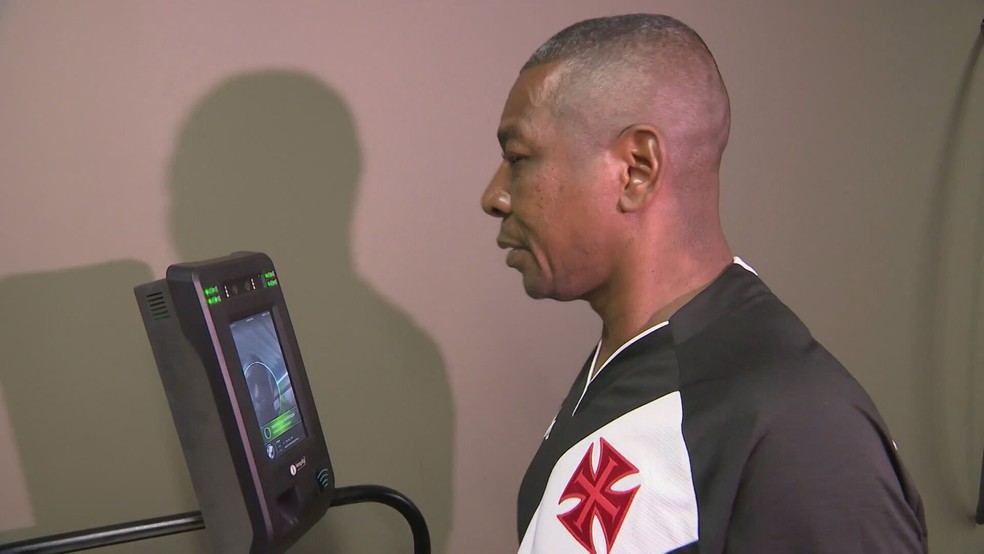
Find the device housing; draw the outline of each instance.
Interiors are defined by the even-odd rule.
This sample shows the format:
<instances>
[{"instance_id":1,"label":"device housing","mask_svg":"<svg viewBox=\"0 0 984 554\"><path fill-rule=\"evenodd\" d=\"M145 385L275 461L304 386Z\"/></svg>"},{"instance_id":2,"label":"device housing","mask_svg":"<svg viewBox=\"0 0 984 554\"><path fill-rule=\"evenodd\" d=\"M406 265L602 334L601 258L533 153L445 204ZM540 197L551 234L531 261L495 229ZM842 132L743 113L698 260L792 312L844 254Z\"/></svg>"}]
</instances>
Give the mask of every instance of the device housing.
<instances>
[{"instance_id":1,"label":"device housing","mask_svg":"<svg viewBox=\"0 0 984 554\"><path fill-rule=\"evenodd\" d=\"M209 536L217 553L281 553L297 540L321 518L332 502L334 476L316 408L278 277L269 257L261 253L239 252L223 258L169 266L165 279L138 286L134 289Z\"/></svg>"}]
</instances>

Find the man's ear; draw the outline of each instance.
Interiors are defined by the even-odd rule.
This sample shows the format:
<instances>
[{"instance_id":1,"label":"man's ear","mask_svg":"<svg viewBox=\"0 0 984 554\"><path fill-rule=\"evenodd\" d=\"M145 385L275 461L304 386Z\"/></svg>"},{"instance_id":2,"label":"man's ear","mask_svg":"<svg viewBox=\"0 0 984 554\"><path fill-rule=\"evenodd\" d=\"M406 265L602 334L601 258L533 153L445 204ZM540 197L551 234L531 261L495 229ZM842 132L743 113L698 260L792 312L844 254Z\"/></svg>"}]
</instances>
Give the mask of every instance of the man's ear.
<instances>
[{"instance_id":1,"label":"man's ear","mask_svg":"<svg viewBox=\"0 0 984 554\"><path fill-rule=\"evenodd\" d=\"M649 125L638 124L629 127L620 134L618 142L619 155L625 165L622 177L622 188L618 206L622 212L637 212L643 209L655 195L658 188L660 171L663 157L661 140L656 129Z\"/></svg>"}]
</instances>

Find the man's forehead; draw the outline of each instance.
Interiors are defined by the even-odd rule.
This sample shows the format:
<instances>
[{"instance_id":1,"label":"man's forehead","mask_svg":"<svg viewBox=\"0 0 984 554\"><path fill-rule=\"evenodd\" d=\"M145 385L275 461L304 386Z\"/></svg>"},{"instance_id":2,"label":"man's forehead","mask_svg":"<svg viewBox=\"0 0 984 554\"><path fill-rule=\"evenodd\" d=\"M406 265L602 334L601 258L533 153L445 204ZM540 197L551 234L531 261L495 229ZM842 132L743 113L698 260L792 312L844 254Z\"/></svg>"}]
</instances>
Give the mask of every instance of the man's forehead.
<instances>
[{"instance_id":1,"label":"man's forehead","mask_svg":"<svg viewBox=\"0 0 984 554\"><path fill-rule=\"evenodd\" d=\"M566 70L561 64L556 62L532 67L521 72L509 93L501 116L498 134L503 145L509 139L530 133L537 120L549 115L551 104L555 98L557 89Z\"/></svg>"}]
</instances>

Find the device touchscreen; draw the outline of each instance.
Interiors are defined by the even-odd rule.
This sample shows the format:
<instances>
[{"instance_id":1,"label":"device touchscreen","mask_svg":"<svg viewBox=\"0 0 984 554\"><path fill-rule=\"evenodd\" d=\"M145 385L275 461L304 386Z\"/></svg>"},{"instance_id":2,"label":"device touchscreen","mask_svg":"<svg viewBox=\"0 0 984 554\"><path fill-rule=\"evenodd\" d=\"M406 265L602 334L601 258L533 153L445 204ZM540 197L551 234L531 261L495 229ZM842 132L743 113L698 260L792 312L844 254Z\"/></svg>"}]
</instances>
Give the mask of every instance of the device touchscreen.
<instances>
[{"instance_id":1,"label":"device touchscreen","mask_svg":"<svg viewBox=\"0 0 984 554\"><path fill-rule=\"evenodd\" d=\"M306 437L304 428L271 313L266 311L229 323L257 420L264 442L265 451L268 458L273 460Z\"/></svg>"}]
</instances>

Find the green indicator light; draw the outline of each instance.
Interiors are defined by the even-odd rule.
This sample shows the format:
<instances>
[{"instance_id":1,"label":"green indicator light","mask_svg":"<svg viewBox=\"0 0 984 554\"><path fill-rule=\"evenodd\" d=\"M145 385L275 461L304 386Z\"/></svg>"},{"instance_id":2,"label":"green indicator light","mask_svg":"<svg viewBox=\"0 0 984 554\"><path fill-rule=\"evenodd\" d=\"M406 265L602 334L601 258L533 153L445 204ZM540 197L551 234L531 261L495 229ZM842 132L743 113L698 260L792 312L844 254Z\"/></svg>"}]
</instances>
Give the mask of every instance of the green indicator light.
<instances>
[{"instance_id":1,"label":"green indicator light","mask_svg":"<svg viewBox=\"0 0 984 554\"><path fill-rule=\"evenodd\" d=\"M278 283L278 281L274 279L275 280L270 280L266 282L267 287L269 287L276 286Z\"/></svg>"}]
</instances>

